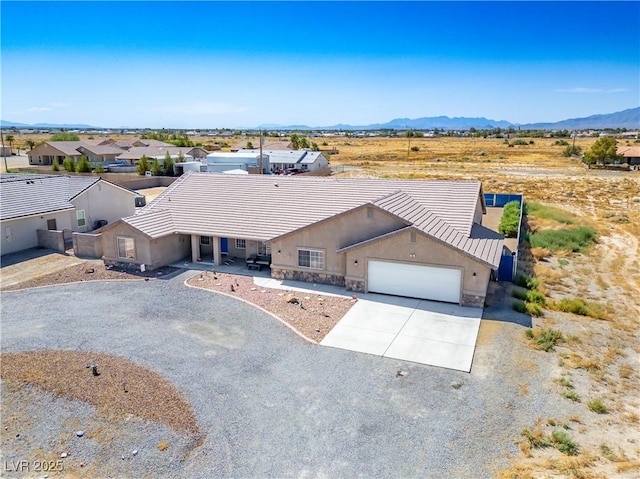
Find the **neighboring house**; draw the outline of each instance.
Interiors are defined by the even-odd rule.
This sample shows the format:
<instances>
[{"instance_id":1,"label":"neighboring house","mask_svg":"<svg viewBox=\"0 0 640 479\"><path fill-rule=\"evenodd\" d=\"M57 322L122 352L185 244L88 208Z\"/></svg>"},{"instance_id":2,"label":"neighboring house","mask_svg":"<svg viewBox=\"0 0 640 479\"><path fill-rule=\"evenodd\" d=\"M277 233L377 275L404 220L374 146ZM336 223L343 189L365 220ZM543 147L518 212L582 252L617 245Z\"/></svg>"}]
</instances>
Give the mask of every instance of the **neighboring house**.
<instances>
[{"instance_id":1,"label":"neighboring house","mask_svg":"<svg viewBox=\"0 0 640 479\"><path fill-rule=\"evenodd\" d=\"M90 143L85 141L50 141L38 145L28 152L29 165L53 165L55 161L60 166L66 158L69 157L77 161L81 158L82 154L78 149L80 147L88 147L95 146Z\"/></svg>"},{"instance_id":2,"label":"neighboring house","mask_svg":"<svg viewBox=\"0 0 640 479\"><path fill-rule=\"evenodd\" d=\"M623 157L622 163L626 163L630 166L635 166L640 165L640 146L617 146L617 153Z\"/></svg>"},{"instance_id":3,"label":"neighboring house","mask_svg":"<svg viewBox=\"0 0 640 479\"><path fill-rule=\"evenodd\" d=\"M53 175L10 175L2 174L0 178L0 220L2 237L0 253L3 255L43 245L43 237L46 245L46 232L88 232L105 223L111 223L121 218L135 213L135 192L119 186L98 177Z\"/></svg>"},{"instance_id":4,"label":"neighboring house","mask_svg":"<svg viewBox=\"0 0 640 479\"><path fill-rule=\"evenodd\" d=\"M164 159L168 151L171 158L175 161L180 159L186 160L206 158L208 152L200 147L178 147L170 145L162 145L160 146L134 146L123 152L116 159L120 161L125 161L130 164L136 164L144 156L151 160L156 159L160 160Z\"/></svg>"},{"instance_id":5,"label":"neighboring house","mask_svg":"<svg viewBox=\"0 0 640 479\"><path fill-rule=\"evenodd\" d=\"M271 139L263 139L263 144L262 146L263 150L293 150L293 144L289 141L268 141ZM260 139L255 140L244 140L231 147L230 152L236 152L248 149L256 149L260 147Z\"/></svg>"},{"instance_id":6,"label":"neighboring house","mask_svg":"<svg viewBox=\"0 0 640 479\"><path fill-rule=\"evenodd\" d=\"M304 177L277 177L269 175L227 175L188 172L178 179L157 198L137 214L108 225L101 230L104 263L154 269L183 259L212 261L217 265L222 264L224 255L247 259L252 254L270 257L271 276L275 278L341 285L353 291L382 293L444 301L479 307L483 305L491 272L497 270L503 250L503 237L481 225L485 205L480 182L395 180Z\"/></svg>"},{"instance_id":7,"label":"neighboring house","mask_svg":"<svg viewBox=\"0 0 640 479\"><path fill-rule=\"evenodd\" d=\"M123 153L123 149L117 146L113 146L110 144L105 145L91 146L81 146L76 149L87 158L89 162L95 165L112 162Z\"/></svg>"},{"instance_id":8,"label":"neighboring house","mask_svg":"<svg viewBox=\"0 0 640 479\"><path fill-rule=\"evenodd\" d=\"M280 173L284 172L293 173L315 171L329 167L329 160L320 152L304 150L269 150L263 149L262 154L263 170L267 173ZM222 172L233 169L241 169L249 171L255 168L260 171L260 150L252 149L233 153L224 153L220 152L212 153L207 156L207 168L209 172Z\"/></svg>"}]
</instances>

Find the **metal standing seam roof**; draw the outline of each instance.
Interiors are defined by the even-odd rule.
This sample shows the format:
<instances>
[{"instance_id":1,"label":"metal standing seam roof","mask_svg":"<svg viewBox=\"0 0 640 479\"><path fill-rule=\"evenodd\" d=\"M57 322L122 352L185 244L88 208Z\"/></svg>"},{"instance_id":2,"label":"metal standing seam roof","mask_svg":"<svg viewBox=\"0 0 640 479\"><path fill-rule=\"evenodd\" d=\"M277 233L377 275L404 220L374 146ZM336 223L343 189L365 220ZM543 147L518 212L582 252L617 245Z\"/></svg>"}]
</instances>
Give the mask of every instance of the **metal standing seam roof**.
<instances>
[{"instance_id":1,"label":"metal standing seam roof","mask_svg":"<svg viewBox=\"0 0 640 479\"><path fill-rule=\"evenodd\" d=\"M500 249L498 243L484 244L481 240L496 239L479 235L487 229L478 230L473 223L475 209L481 190L480 182L367 179L352 178L292 177L264 175L230 175L188 172L177 180L136 215L123 220L153 238L175 233L206 235L267 241L366 204L375 204L402 218L419 229L463 251L481 251L479 259L490 260L495 249Z\"/></svg>"},{"instance_id":2,"label":"metal standing seam roof","mask_svg":"<svg viewBox=\"0 0 640 479\"><path fill-rule=\"evenodd\" d=\"M52 175L0 175L0 221L70 209L75 208L70 200L102 179L98 177Z\"/></svg>"}]
</instances>

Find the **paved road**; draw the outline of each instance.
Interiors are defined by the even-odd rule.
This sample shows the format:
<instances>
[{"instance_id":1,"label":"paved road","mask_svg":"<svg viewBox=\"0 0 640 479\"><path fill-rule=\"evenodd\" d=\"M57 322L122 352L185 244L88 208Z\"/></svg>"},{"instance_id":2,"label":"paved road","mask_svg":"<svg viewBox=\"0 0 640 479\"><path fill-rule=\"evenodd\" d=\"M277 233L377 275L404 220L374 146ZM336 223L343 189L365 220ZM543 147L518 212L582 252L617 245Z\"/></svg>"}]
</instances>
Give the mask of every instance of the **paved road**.
<instances>
[{"instance_id":1,"label":"paved road","mask_svg":"<svg viewBox=\"0 0 640 479\"><path fill-rule=\"evenodd\" d=\"M143 282L99 282L49 287L1 294L2 352L43 348L87 350L121 355L151 368L174 382L193 406L200 428L208 438L173 477L358 477L491 478L495 467L504 464L506 453L517 453L513 442L524 425L530 424L545 406L532 397L519 397L517 386L504 379L504 357L480 361L498 369L474 375L310 344L261 311L228 297L184 286L185 274L172 279Z\"/></svg>"}]
</instances>

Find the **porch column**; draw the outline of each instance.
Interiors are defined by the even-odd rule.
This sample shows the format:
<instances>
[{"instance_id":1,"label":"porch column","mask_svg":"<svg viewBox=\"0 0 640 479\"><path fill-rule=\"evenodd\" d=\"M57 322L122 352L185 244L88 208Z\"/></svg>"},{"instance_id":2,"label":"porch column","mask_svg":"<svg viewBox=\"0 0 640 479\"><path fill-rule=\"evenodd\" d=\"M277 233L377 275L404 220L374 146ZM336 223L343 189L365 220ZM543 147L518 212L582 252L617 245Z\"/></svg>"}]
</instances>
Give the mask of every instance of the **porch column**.
<instances>
[{"instance_id":1,"label":"porch column","mask_svg":"<svg viewBox=\"0 0 640 479\"><path fill-rule=\"evenodd\" d=\"M200 255L199 235L191 235L191 247L192 257L191 261L195 263L197 262Z\"/></svg>"},{"instance_id":2,"label":"porch column","mask_svg":"<svg viewBox=\"0 0 640 479\"><path fill-rule=\"evenodd\" d=\"M212 244L213 260L213 264L218 265L222 264L221 246L220 241L221 243L221 238L219 237L212 237Z\"/></svg>"}]
</instances>

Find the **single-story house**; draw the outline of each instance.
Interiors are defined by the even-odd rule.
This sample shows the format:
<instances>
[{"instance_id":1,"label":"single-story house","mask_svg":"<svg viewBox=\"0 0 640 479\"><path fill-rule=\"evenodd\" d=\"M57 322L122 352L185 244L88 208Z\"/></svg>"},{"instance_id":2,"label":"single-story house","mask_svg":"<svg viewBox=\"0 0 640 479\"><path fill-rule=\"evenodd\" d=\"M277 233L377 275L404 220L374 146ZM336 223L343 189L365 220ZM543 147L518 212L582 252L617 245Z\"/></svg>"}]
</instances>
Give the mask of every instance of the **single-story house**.
<instances>
[{"instance_id":1,"label":"single-story house","mask_svg":"<svg viewBox=\"0 0 640 479\"><path fill-rule=\"evenodd\" d=\"M224 255L240 258L262 255L270 261L271 276L275 278L341 285L355 292L373 292L443 301L478 307L483 306L490 277L497 270L503 250L503 237L482 226L482 216L486 211L481 183L465 181L434 181L275 176L267 175L232 175L187 172L137 214L108 225L101 230L104 263L153 269L184 259L222 264Z\"/></svg>"},{"instance_id":2,"label":"single-story house","mask_svg":"<svg viewBox=\"0 0 640 479\"><path fill-rule=\"evenodd\" d=\"M263 149L262 154L263 173L278 173L285 172L292 173L314 171L329 167L329 161L321 152L304 150L269 150ZM207 172L223 172L230 169L260 170L261 152L257 149L247 149L235 153L217 152L207 155Z\"/></svg>"},{"instance_id":3,"label":"single-story house","mask_svg":"<svg viewBox=\"0 0 640 479\"><path fill-rule=\"evenodd\" d=\"M105 145L91 146L81 146L76 149L84 156L85 156L91 164L96 165L112 162L123 153L123 149L117 146L110 144Z\"/></svg>"},{"instance_id":4,"label":"single-story house","mask_svg":"<svg viewBox=\"0 0 640 479\"><path fill-rule=\"evenodd\" d=\"M171 145L162 145L160 146L136 146L132 147L127 150L122 152L116 159L120 161L125 161L130 164L136 164L144 156L151 160L156 159L161 160L165 158L167 152L174 161L179 161L190 160L196 158L206 158L208 152L200 147L178 147Z\"/></svg>"},{"instance_id":5,"label":"single-story house","mask_svg":"<svg viewBox=\"0 0 640 479\"><path fill-rule=\"evenodd\" d=\"M77 149L81 147L90 147L95 146L91 142L85 141L49 141L38 145L28 152L29 165L53 165L55 161L60 166L66 158L69 157L77 161L82 157L82 153Z\"/></svg>"},{"instance_id":6,"label":"single-story house","mask_svg":"<svg viewBox=\"0 0 640 479\"><path fill-rule=\"evenodd\" d=\"M19 175L1 174L0 179L0 222L2 234L0 251L2 255L40 246L47 245L47 232L87 232L135 213L135 192L98 177L54 175ZM69 239L68 234L64 239Z\"/></svg>"},{"instance_id":7,"label":"single-story house","mask_svg":"<svg viewBox=\"0 0 640 479\"><path fill-rule=\"evenodd\" d=\"M617 146L617 153L623 157L622 162L626 163L630 166L635 166L640 165L640 146Z\"/></svg>"}]
</instances>

